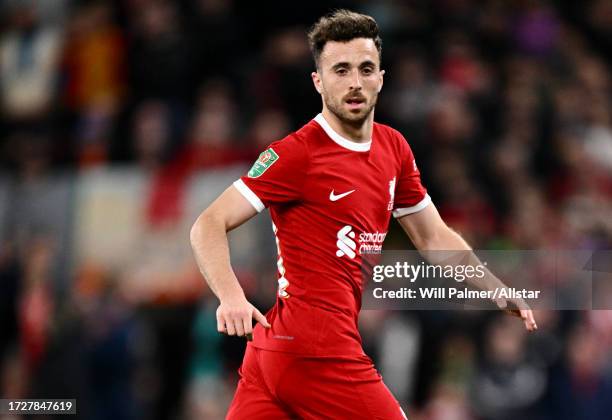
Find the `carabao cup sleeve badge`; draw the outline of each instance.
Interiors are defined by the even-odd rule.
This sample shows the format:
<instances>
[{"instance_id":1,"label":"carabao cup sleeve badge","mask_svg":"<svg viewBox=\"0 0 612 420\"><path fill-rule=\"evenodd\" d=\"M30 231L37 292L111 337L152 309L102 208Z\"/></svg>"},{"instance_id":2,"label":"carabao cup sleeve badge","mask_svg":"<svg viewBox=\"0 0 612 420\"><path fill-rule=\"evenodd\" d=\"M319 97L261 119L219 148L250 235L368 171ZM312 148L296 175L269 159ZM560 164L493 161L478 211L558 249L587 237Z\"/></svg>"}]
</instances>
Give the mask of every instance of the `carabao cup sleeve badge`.
<instances>
[{"instance_id":1,"label":"carabao cup sleeve badge","mask_svg":"<svg viewBox=\"0 0 612 420\"><path fill-rule=\"evenodd\" d=\"M275 151L271 148L269 148L261 153L256 161L251 168L248 173L248 178L256 178L260 176L274 164L279 158Z\"/></svg>"}]
</instances>

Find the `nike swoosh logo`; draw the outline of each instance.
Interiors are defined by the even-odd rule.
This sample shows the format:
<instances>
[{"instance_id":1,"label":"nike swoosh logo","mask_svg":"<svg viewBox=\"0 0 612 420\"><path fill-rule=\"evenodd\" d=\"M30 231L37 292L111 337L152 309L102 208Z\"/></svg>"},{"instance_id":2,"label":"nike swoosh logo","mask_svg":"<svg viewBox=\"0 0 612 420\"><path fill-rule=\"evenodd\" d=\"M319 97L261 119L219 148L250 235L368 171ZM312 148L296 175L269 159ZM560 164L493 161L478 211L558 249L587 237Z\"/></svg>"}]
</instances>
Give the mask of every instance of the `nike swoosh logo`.
<instances>
[{"instance_id":1,"label":"nike swoosh logo","mask_svg":"<svg viewBox=\"0 0 612 420\"><path fill-rule=\"evenodd\" d=\"M352 190L341 194L336 195L335 196L334 191L333 189L330 193L329 198L332 202L339 200L347 196L355 191L356 190Z\"/></svg>"}]
</instances>

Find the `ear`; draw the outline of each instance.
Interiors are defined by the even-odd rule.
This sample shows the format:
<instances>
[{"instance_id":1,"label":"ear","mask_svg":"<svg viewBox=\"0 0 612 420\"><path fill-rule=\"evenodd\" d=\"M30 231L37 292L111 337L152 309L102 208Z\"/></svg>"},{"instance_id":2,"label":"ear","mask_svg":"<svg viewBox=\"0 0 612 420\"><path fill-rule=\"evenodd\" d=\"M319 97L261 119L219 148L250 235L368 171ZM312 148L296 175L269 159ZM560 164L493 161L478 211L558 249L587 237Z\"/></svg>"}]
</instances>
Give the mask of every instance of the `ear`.
<instances>
[{"instance_id":1,"label":"ear","mask_svg":"<svg viewBox=\"0 0 612 420\"><path fill-rule=\"evenodd\" d=\"M385 70L381 70L380 73L380 85L378 89L379 94L382 89L384 82L383 84L384 78Z\"/></svg>"},{"instance_id":2,"label":"ear","mask_svg":"<svg viewBox=\"0 0 612 420\"><path fill-rule=\"evenodd\" d=\"M322 83L321 78L318 72L312 72L311 75L315 88L319 94L322 94Z\"/></svg>"}]
</instances>

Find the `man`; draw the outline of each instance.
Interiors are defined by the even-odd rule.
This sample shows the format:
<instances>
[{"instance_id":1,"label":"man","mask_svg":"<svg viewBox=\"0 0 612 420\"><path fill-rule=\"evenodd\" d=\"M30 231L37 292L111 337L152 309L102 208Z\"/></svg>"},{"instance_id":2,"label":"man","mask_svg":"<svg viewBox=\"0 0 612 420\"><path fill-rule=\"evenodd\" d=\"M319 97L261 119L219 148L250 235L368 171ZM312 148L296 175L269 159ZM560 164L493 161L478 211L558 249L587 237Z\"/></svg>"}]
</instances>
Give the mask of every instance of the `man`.
<instances>
[{"instance_id":1,"label":"man","mask_svg":"<svg viewBox=\"0 0 612 420\"><path fill-rule=\"evenodd\" d=\"M275 143L262 153L249 172L230 187L202 213L192 228L191 241L200 270L220 302L217 312L218 331L251 338L240 371L241 378L228 414L229 419L335 418L406 419L405 415L362 350L357 324L362 289L361 278L362 246L380 246L392 213L419 250L470 250L469 246L443 222L420 181L420 175L407 142L396 130L374 122L374 108L383 84L384 71L380 69L381 43L376 22L371 17L343 10L319 19L308 35L316 66L311 78L322 99L323 111L298 131ZM265 316L248 302L231 268L226 233L265 208L269 207L278 246L278 293L276 305ZM529 330L537 328L531 312L527 309L519 312ZM487 287L504 285L492 276ZM252 319L261 324L252 327Z\"/></svg>"}]
</instances>

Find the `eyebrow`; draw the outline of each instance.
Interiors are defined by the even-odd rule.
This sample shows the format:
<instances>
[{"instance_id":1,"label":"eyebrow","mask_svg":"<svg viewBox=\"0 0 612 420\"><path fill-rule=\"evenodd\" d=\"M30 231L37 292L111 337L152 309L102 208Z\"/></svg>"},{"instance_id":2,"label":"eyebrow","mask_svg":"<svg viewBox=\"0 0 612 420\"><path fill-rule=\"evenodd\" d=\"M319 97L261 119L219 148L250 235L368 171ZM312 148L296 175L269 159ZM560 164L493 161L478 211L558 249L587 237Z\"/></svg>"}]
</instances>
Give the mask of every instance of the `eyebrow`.
<instances>
[{"instance_id":1,"label":"eyebrow","mask_svg":"<svg viewBox=\"0 0 612 420\"><path fill-rule=\"evenodd\" d=\"M369 66L376 67L376 65L373 61L369 60L365 60L367 61L362 62L359 67L361 68Z\"/></svg>"},{"instance_id":2,"label":"eyebrow","mask_svg":"<svg viewBox=\"0 0 612 420\"><path fill-rule=\"evenodd\" d=\"M340 68L351 67L351 64L348 62L341 62L334 64L332 67L331 66L332 70L336 70ZM362 68L368 66L376 67L376 65L373 61L369 60L367 60L363 62L357 67Z\"/></svg>"},{"instance_id":3,"label":"eyebrow","mask_svg":"<svg viewBox=\"0 0 612 420\"><path fill-rule=\"evenodd\" d=\"M332 70L336 70L340 68L349 67L350 67L350 63L346 62L341 62L334 64L331 68Z\"/></svg>"}]
</instances>

